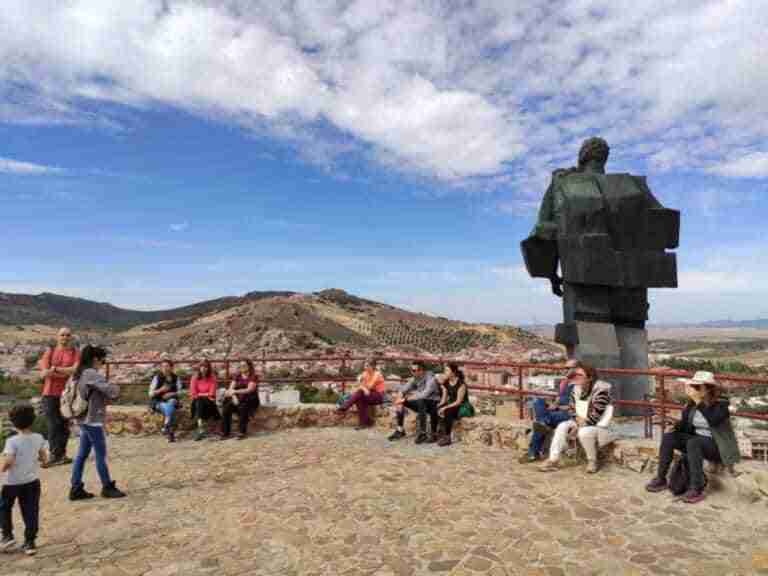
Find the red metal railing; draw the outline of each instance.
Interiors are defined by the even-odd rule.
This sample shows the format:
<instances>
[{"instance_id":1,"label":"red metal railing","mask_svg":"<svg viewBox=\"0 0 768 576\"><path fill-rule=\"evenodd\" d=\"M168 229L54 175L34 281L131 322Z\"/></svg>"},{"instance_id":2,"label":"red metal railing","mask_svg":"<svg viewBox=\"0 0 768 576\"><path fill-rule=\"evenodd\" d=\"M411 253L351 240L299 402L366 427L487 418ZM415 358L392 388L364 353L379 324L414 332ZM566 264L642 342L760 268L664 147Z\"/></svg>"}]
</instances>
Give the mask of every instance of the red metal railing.
<instances>
[{"instance_id":1,"label":"red metal railing","mask_svg":"<svg viewBox=\"0 0 768 576\"><path fill-rule=\"evenodd\" d=\"M525 389L525 371L534 371L547 373L563 372L567 369L565 365L499 361L494 362L467 360L443 357L408 356L404 355L390 356L374 356L378 362L410 362L419 361L431 364L443 364L455 362L467 368L478 369L482 373L492 369L504 369L517 374L517 386L487 386L469 383L470 390L513 396L519 398L519 418L525 418L525 400L529 397L555 398L557 393ZM669 412L682 411L682 405L670 401L667 386L667 379L691 377L691 372L676 370L648 369L598 369L598 375L642 375L653 377L656 383L656 398L647 400L614 400L616 405L647 409L646 422L646 434L651 436L653 427L652 417L658 416L661 432L666 429ZM289 371L295 363L340 363L339 375L316 374L305 376L264 376L260 381L271 384L310 383L340 383L342 392L346 390L346 382L355 381L355 376L348 373L354 362L363 362L369 357L346 355L322 356L267 356L263 353L260 359L262 374L267 374L268 363L273 362L287 363ZM764 378L729 374L717 374L716 379L721 383L731 383L728 389L743 389L757 385L768 386L768 378ZM109 361L106 366L106 378L111 378L114 367L144 365L155 366L162 363L166 358L150 360L121 360ZM226 381L231 377L231 365L248 359L243 357L209 359L212 365L220 364L224 366ZM768 415L736 411L733 416L757 420L768 421ZM175 365L196 365L202 358L183 359L170 359ZM124 385L136 385L142 382L121 382Z\"/></svg>"}]
</instances>

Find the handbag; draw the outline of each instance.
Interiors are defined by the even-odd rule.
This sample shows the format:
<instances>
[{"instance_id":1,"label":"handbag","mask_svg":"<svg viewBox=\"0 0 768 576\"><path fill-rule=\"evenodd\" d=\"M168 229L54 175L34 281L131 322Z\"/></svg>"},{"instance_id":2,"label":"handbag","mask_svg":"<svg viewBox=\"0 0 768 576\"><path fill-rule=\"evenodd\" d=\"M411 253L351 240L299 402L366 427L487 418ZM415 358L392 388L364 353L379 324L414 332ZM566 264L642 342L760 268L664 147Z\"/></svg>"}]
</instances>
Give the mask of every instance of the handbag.
<instances>
[{"instance_id":1,"label":"handbag","mask_svg":"<svg viewBox=\"0 0 768 576\"><path fill-rule=\"evenodd\" d=\"M475 410L474 406L470 403L468 395L467 395L462 403L459 408L458 413L458 418L467 418L475 416Z\"/></svg>"},{"instance_id":2,"label":"handbag","mask_svg":"<svg viewBox=\"0 0 768 576\"><path fill-rule=\"evenodd\" d=\"M668 484L670 491L676 496L684 494L688 488L690 480L687 458L684 456L677 460L673 466L669 477Z\"/></svg>"}]
</instances>

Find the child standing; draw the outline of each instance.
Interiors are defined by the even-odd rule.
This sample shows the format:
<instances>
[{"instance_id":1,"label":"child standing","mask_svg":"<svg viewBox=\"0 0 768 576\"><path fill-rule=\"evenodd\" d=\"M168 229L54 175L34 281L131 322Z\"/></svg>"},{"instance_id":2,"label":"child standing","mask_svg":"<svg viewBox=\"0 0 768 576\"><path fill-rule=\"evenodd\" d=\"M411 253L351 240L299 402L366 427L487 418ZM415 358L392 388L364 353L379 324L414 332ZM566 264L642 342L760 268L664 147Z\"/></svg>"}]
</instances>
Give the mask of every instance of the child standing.
<instances>
[{"instance_id":1,"label":"child standing","mask_svg":"<svg viewBox=\"0 0 768 576\"><path fill-rule=\"evenodd\" d=\"M0 522L2 530L2 538L0 542L0 551L11 551L16 543L13 535L12 512L16 500L18 499L25 526L25 538L21 550L28 555L34 555L36 551L35 541L37 537L41 488L39 477L39 462L47 463L48 457L48 444L41 434L31 432L35 417L34 408L30 405L17 405L11 409L9 417L18 434L7 439L3 453L4 459L0 468L0 472L7 473L7 479L2 489L0 501Z\"/></svg>"}]
</instances>

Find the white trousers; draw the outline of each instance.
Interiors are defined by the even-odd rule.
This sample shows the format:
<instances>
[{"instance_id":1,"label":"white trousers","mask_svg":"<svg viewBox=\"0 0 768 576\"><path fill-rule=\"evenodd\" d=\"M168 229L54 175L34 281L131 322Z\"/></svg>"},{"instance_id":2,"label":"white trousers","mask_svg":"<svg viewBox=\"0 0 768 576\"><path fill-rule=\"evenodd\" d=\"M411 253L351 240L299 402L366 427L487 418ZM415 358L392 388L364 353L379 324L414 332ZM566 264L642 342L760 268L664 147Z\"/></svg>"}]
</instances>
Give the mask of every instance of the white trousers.
<instances>
[{"instance_id":1,"label":"white trousers","mask_svg":"<svg viewBox=\"0 0 768 576\"><path fill-rule=\"evenodd\" d=\"M610 432L606 427L590 426L584 426L579 429L577 434L579 441L583 447L589 461L595 461L597 458L597 452L598 446L602 447L610 442L611 436ZM558 461L562 452L567 448L569 433L577 426L575 420L569 420L559 424L555 430L550 446L550 460L554 461Z\"/></svg>"}]
</instances>

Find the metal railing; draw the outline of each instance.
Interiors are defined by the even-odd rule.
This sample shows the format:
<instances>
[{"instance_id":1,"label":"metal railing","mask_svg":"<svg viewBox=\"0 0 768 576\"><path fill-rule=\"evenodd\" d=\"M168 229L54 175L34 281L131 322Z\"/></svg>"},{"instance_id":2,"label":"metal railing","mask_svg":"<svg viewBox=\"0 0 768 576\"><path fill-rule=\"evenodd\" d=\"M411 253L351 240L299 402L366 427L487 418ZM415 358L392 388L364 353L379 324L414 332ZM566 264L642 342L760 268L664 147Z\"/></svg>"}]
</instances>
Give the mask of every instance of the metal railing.
<instances>
[{"instance_id":1,"label":"metal railing","mask_svg":"<svg viewBox=\"0 0 768 576\"><path fill-rule=\"evenodd\" d=\"M232 365L248 360L261 367L261 382L267 384L326 383L339 383L342 392L346 391L347 383L356 382L356 375L350 374L354 363L362 363L371 356L336 355L330 356L263 356L254 358L241 357L216 359L206 358L212 366L224 365L224 379L228 381L232 373ZM447 357L395 355L379 355L374 357L379 363L388 362L398 363L419 361L428 364L439 364L456 363L475 372L503 369L516 376L516 385L486 386L467 382L470 390L518 398L520 420L525 418L525 402L528 397L556 398L557 393L526 389L525 384L526 372L534 371L548 373L566 372L567 367L561 364L549 364L517 362L465 360ZM655 397L644 400L614 400L615 405L637 408L645 408L645 435L651 438L654 425L653 418L657 417L662 434L669 421L669 413L682 411L683 405L671 401L667 384L670 379L691 377L689 371L661 369L597 369L598 375L644 375L655 379ZM268 376L270 363L287 364L289 372L294 363L339 363L338 375L316 374L293 376ZM169 359L176 365L197 365L205 358L188 358L182 359L158 358L151 360L114 360L106 363L106 378L111 378L113 370L123 366L156 366ZM729 383L728 390L746 389L756 385L768 387L768 378L716 373L715 377L720 384ZM732 416L768 422L768 414L735 411ZM126 381L120 385L138 385L146 382Z\"/></svg>"}]
</instances>

